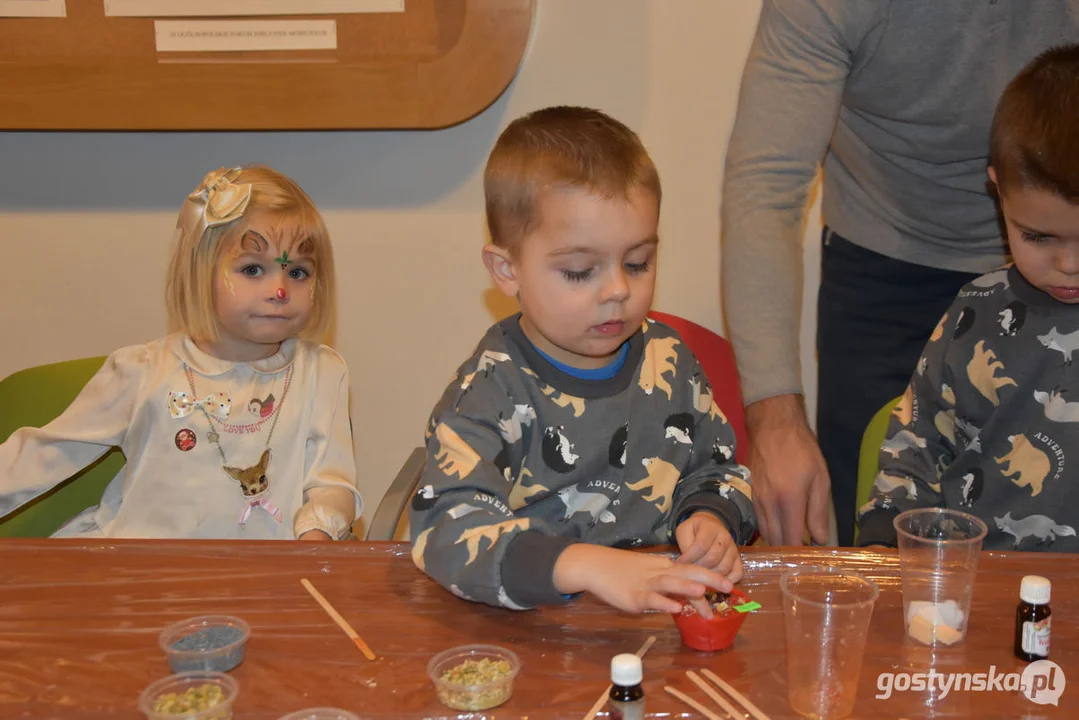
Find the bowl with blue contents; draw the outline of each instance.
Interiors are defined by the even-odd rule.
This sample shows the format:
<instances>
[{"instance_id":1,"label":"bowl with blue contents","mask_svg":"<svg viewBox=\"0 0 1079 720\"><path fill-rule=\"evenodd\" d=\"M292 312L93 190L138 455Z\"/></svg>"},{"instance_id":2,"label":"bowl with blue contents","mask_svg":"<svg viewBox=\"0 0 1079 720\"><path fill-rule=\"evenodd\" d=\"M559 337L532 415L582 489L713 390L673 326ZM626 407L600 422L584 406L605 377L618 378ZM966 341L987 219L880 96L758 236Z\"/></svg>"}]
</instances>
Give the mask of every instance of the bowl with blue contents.
<instances>
[{"instance_id":1,"label":"bowl with blue contents","mask_svg":"<svg viewBox=\"0 0 1079 720\"><path fill-rule=\"evenodd\" d=\"M243 662L245 645L250 635L250 627L245 621L237 617L222 615L208 615L188 619L169 626L160 634L160 645L173 672L204 671L228 672Z\"/></svg>"}]
</instances>

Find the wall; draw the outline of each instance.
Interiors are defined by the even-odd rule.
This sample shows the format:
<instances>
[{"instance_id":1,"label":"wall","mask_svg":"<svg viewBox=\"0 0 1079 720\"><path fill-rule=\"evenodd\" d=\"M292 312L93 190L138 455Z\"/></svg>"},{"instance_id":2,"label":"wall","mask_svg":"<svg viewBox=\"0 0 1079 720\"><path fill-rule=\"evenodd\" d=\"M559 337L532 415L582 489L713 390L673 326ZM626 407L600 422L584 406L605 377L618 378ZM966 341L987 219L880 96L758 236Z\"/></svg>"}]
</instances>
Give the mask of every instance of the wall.
<instances>
[{"instance_id":1,"label":"wall","mask_svg":"<svg viewBox=\"0 0 1079 720\"><path fill-rule=\"evenodd\" d=\"M757 0L539 0L530 48L515 82L491 108L461 126L433 132L256 133L0 133L0 249L5 275L0 287L0 378L26 366L97 354L157 337L166 331L161 295L169 242L180 202L209 169L238 163L265 162L293 176L324 210L338 254L341 315L335 343L351 366L356 452L368 519L410 448L421 443L425 417L455 369L490 323L514 309L492 289L478 256L485 238L480 179L486 154L503 125L519 114L551 104L584 104L608 111L639 131L659 166L664 185L657 307L722 331L719 297L718 199L725 145L733 119L740 75L760 7ZM807 297L816 291L817 249L814 241L807 246ZM814 372L811 353L802 352L806 375ZM813 319L807 317L802 337L812 339ZM222 113L228 113L227 101L216 95ZM815 220L806 235L816 237Z\"/></svg>"}]
</instances>

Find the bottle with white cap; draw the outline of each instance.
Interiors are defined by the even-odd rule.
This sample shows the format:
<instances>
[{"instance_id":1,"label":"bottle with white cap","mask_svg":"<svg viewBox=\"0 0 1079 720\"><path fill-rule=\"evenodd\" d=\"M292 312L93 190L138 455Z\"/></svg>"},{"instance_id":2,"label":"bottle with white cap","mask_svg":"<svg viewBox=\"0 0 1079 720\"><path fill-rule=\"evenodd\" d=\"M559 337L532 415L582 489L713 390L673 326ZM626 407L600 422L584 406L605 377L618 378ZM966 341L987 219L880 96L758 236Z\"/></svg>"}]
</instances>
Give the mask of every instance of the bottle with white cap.
<instances>
[{"instance_id":1,"label":"bottle with white cap","mask_svg":"<svg viewBox=\"0 0 1079 720\"><path fill-rule=\"evenodd\" d=\"M1019 659L1029 662L1047 658L1049 654L1050 638L1051 610L1049 605L1051 590L1051 583L1046 577L1033 575L1023 576L1020 589L1020 603L1017 609L1014 652Z\"/></svg>"},{"instance_id":2,"label":"bottle with white cap","mask_svg":"<svg viewBox=\"0 0 1079 720\"><path fill-rule=\"evenodd\" d=\"M612 687L609 695L608 712L611 720L644 720L645 714L644 692L641 685L643 674L641 658L633 654L620 654L613 657L611 663L611 677Z\"/></svg>"}]
</instances>

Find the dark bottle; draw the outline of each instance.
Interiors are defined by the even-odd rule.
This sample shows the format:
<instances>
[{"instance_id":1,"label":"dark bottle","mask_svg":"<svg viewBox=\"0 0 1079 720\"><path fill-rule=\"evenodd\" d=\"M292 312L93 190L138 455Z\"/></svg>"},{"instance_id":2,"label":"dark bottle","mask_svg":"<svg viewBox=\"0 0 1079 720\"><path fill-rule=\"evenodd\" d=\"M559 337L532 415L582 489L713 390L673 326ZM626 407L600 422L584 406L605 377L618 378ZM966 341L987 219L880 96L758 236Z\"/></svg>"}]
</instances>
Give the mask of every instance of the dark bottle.
<instances>
[{"instance_id":1,"label":"dark bottle","mask_svg":"<svg viewBox=\"0 0 1079 720\"><path fill-rule=\"evenodd\" d=\"M609 695L608 708L610 720L644 720L645 716L644 692L641 684L643 672L641 659L633 654L620 654L611 659L611 677L612 687Z\"/></svg>"},{"instance_id":2,"label":"dark bottle","mask_svg":"<svg viewBox=\"0 0 1079 720\"><path fill-rule=\"evenodd\" d=\"M1042 576L1029 575L1022 578L1020 592L1021 603L1017 607L1015 632L1014 653L1020 659L1028 662L1047 658L1049 654L1050 638L1051 610L1049 605L1051 589L1051 582Z\"/></svg>"}]
</instances>

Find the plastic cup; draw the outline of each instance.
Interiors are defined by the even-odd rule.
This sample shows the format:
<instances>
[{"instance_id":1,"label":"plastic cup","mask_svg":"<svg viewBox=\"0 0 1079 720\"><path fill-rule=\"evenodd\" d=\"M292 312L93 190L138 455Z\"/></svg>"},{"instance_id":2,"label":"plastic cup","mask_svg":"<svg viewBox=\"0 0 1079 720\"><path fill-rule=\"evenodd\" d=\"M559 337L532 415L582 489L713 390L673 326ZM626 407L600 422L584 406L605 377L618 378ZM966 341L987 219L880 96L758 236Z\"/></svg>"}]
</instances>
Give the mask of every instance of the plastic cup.
<instances>
[{"instance_id":1,"label":"plastic cup","mask_svg":"<svg viewBox=\"0 0 1079 720\"><path fill-rule=\"evenodd\" d=\"M684 644L693 649L708 652L712 652L725 649L733 645L736 636L748 613L740 613L732 609L725 614L716 614L710 619L704 618L687 602L682 611L673 617ZM736 588L730 594L729 605L734 606L750 601L741 591Z\"/></svg>"},{"instance_id":2,"label":"plastic cup","mask_svg":"<svg viewBox=\"0 0 1079 720\"><path fill-rule=\"evenodd\" d=\"M238 682L227 674L209 671L194 671L170 675L151 684L141 693L138 703L139 709L149 720L175 720L179 718L186 720L232 720L232 709L239 692ZM181 711L179 705L187 707L186 694L190 692L204 695L213 688L220 691L221 700L211 706L198 710Z\"/></svg>"},{"instance_id":3,"label":"plastic cup","mask_svg":"<svg viewBox=\"0 0 1079 720\"><path fill-rule=\"evenodd\" d=\"M250 626L240 618L223 615L206 615L192 618L173 624L163 630L159 638L159 645L165 653L171 670L176 673L196 670L226 672L234 668L243 661L246 642L250 635Z\"/></svg>"},{"instance_id":4,"label":"plastic cup","mask_svg":"<svg viewBox=\"0 0 1079 720\"><path fill-rule=\"evenodd\" d=\"M518 656L507 649L492 645L475 644L455 647L437 654L428 663L428 674L435 686L439 700L445 705L453 709L469 711L485 710L505 703L512 696L514 680L521 666ZM474 666L485 661L492 663L507 662L509 671L487 682L461 681L453 679L456 675L467 675L461 672L462 667Z\"/></svg>"},{"instance_id":5,"label":"plastic cup","mask_svg":"<svg viewBox=\"0 0 1079 720\"><path fill-rule=\"evenodd\" d=\"M791 708L802 716L823 720L845 718L853 712L870 620L878 593L876 584L855 572L825 567L808 566L786 571L779 582L783 594L788 676L788 697Z\"/></svg>"},{"instance_id":6,"label":"plastic cup","mask_svg":"<svg viewBox=\"0 0 1079 720\"><path fill-rule=\"evenodd\" d=\"M893 522L896 529L901 567L905 629L908 638L929 646L956 645L966 637L972 595L982 543L987 531L986 524L976 517L959 511L937 508L927 508L908 511L897 516Z\"/></svg>"}]
</instances>

